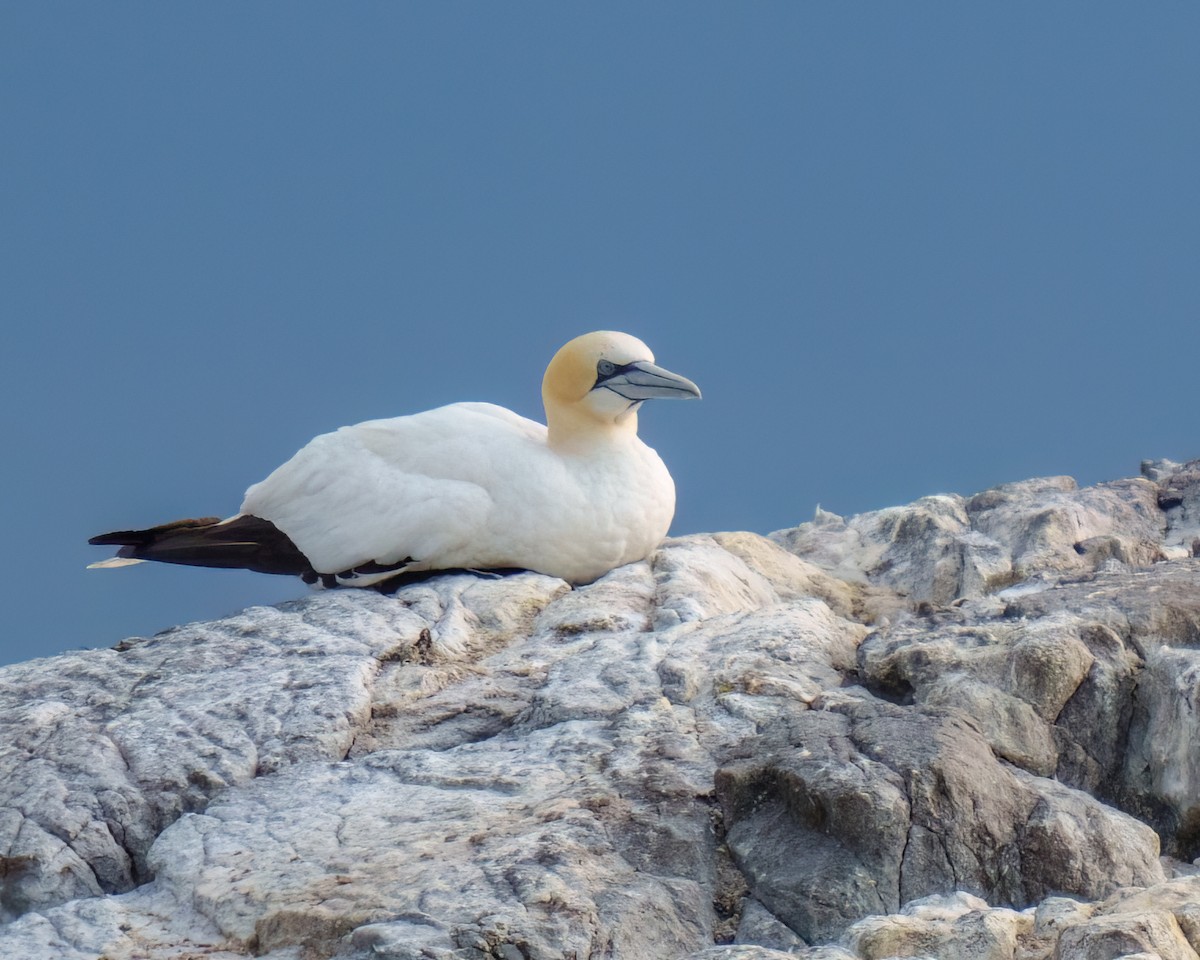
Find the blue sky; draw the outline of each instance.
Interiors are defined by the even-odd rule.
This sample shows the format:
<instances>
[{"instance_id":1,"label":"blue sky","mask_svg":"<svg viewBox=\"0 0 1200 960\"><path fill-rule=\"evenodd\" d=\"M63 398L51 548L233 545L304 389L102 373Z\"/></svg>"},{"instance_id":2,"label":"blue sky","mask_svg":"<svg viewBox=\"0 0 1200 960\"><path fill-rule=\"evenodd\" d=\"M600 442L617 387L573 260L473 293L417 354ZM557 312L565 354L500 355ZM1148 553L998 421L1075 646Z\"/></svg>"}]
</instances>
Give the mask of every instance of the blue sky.
<instances>
[{"instance_id":1,"label":"blue sky","mask_svg":"<svg viewBox=\"0 0 1200 960\"><path fill-rule=\"evenodd\" d=\"M540 418L540 373L560 343L591 328L622 328L647 340L662 363L701 384L703 403L649 405L641 432L672 467L680 496L674 532L778 529L810 518L816 505L845 514L1036 475L1071 474L1084 483L1136 474L1142 457L1200 457L1196 379L1200 324L1200 7L1185 4L739 3L37 3L0 6L0 285L4 519L0 663L96 645L303 594L298 580L153 565L118 571L84 571L108 552L85 544L94 532L235 511L245 490L319 431L461 399L490 400Z\"/></svg>"}]
</instances>

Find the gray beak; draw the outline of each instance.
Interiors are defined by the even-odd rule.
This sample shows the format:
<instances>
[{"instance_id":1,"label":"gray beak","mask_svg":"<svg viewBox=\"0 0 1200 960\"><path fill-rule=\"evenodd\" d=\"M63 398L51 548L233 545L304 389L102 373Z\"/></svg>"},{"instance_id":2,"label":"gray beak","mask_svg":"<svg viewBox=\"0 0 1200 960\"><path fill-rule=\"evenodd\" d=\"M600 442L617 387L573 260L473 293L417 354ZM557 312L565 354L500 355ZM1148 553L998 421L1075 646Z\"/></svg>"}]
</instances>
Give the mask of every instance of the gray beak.
<instances>
[{"instance_id":1,"label":"gray beak","mask_svg":"<svg viewBox=\"0 0 1200 960\"><path fill-rule=\"evenodd\" d=\"M685 399L702 397L699 388L690 380L649 362L643 361L629 364L617 369L613 375L597 383L596 388L606 388L631 401L642 401L655 398L668 398Z\"/></svg>"}]
</instances>

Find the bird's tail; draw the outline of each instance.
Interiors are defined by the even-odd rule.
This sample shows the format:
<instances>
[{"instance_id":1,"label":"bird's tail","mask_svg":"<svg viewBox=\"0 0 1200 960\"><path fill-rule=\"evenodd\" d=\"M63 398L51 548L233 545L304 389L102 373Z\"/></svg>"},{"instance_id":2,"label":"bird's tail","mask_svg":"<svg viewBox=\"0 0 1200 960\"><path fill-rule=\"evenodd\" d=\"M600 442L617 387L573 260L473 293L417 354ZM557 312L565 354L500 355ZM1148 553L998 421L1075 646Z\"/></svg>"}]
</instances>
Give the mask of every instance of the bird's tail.
<instances>
[{"instance_id":1,"label":"bird's tail","mask_svg":"<svg viewBox=\"0 0 1200 960\"><path fill-rule=\"evenodd\" d=\"M94 562L87 565L86 569L113 569L142 563L147 561L136 558L128 558L116 556L107 560Z\"/></svg>"},{"instance_id":2,"label":"bird's tail","mask_svg":"<svg viewBox=\"0 0 1200 960\"><path fill-rule=\"evenodd\" d=\"M141 530L116 531L91 538L88 543L95 545L120 545L115 558L90 565L94 568L108 568L149 561L222 568L242 568L264 573L300 576L312 583L317 578L312 566L291 540L270 521L248 515L239 515L224 521L214 517L181 520Z\"/></svg>"}]
</instances>

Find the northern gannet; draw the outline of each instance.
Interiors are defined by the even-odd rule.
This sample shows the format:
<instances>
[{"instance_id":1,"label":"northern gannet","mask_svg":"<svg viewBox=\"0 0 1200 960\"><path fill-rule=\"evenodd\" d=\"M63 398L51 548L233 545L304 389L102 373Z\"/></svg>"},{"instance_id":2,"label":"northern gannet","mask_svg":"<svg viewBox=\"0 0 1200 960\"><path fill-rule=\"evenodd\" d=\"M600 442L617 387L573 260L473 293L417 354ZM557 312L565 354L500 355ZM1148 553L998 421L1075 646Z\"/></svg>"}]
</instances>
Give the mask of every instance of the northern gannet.
<instances>
[{"instance_id":1,"label":"northern gannet","mask_svg":"<svg viewBox=\"0 0 1200 960\"><path fill-rule=\"evenodd\" d=\"M231 517L182 520L143 530L113 532L92 538L89 544L122 546L116 557L90 566L122 566L147 560L293 575L327 586L370 586L405 573L454 569L524 568L579 584L591 582L615 567L645 558L665 537L676 506L674 483L660 456L637 437L637 410L646 399L700 397L695 383L658 366L644 342L624 333L599 331L571 339L551 360L542 383L546 426L489 403L457 403L413 415L368 421L316 437L264 480L248 488L239 512Z\"/></svg>"}]
</instances>

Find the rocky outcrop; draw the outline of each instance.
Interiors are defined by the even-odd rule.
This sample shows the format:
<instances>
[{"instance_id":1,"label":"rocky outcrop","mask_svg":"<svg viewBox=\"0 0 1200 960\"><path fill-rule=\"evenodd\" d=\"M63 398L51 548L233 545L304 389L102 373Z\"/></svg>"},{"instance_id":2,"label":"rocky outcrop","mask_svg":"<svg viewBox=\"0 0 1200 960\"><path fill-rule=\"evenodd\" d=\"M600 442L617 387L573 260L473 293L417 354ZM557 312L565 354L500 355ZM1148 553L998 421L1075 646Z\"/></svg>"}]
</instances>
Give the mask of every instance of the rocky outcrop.
<instances>
[{"instance_id":1,"label":"rocky outcrop","mask_svg":"<svg viewBox=\"0 0 1200 960\"><path fill-rule=\"evenodd\" d=\"M972 497L940 496L846 520L827 514L769 539L745 533L684 537L582 589L536 574L438 577L386 596L366 591L321 592L301 601L0 671L0 956L50 960L230 958L648 958L989 958L1196 957L1200 944L1200 880L1186 863L1200 855L1200 559L1200 464L1155 463L1141 477L1078 490L1066 477L1009 484Z\"/></svg>"},{"instance_id":2,"label":"rocky outcrop","mask_svg":"<svg viewBox=\"0 0 1200 960\"><path fill-rule=\"evenodd\" d=\"M992 593L1016 583L1088 574L1112 559L1126 566L1145 566L1165 557L1164 538L1172 519L1158 504L1164 488L1143 477L1080 489L1070 477L1054 477L1005 484L968 498L955 495L928 496L909 505L858 515L847 520L819 510L815 521L772 534L772 538L797 555L810 560L849 581L867 581L891 588L911 600L939 606Z\"/></svg>"}]
</instances>

